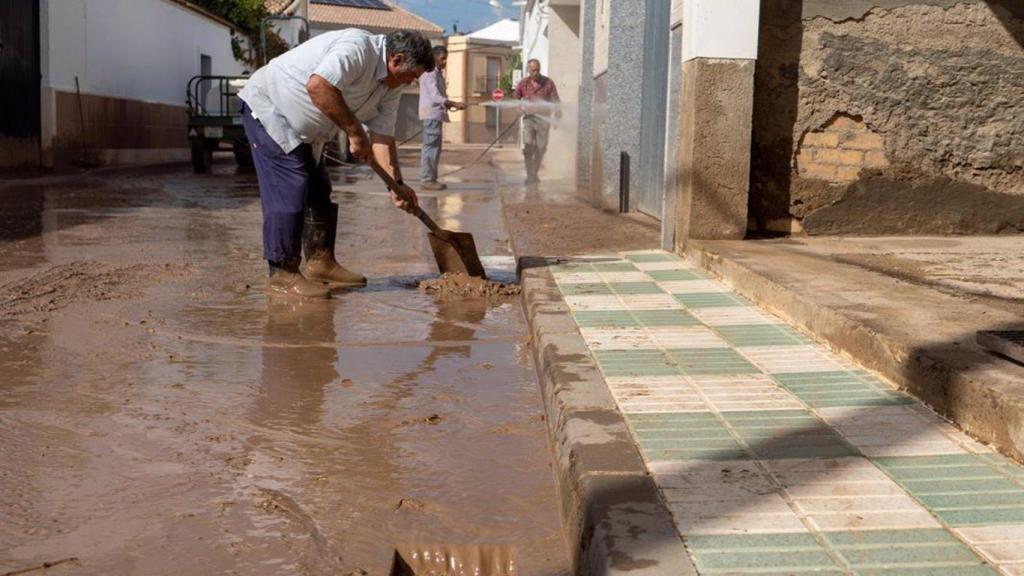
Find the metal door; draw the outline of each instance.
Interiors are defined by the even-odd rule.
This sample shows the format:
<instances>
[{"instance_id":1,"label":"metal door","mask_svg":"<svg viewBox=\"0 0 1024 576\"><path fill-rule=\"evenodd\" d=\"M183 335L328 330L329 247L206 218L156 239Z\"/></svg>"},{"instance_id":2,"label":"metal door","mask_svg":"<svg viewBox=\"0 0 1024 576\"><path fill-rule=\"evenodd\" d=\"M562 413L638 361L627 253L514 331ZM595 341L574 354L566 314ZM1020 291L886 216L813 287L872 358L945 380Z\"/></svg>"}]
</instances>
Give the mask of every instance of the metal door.
<instances>
[{"instance_id":1,"label":"metal door","mask_svg":"<svg viewBox=\"0 0 1024 576\"><path fill-rule=\"evenodd\" d=\"M641 132L639 163L637 170L636 206L638 210L659 219L662 215L664 161L666 132L666 113L668 90L669 44L671 9L671 2L664 0L645 0L645 13L642 92L641 97Z\"/></svg>"},{"instance_id":2,"label":"metal door","mask_svg":"<svg viewBox=\"0 0 1024 576\"><path fill-rule=\"evenodd\" d=\"M0 0L0 88L0 137L31 141L35 142L37 154L40 134L40 87L39 0Z\"/></svg>"}]
</instances>

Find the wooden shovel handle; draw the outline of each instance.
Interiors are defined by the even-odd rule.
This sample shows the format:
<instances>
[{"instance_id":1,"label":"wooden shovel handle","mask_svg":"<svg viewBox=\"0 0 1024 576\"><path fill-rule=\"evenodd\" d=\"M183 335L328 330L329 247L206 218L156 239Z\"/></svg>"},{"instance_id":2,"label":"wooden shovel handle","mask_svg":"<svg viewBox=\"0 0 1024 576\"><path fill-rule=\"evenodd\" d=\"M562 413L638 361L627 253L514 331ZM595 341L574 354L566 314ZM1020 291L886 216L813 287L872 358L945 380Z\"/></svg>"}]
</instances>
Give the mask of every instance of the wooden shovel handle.
<instances>
[{"instance_id":1,"label":"wooden shovel handle","mask_svg":"<svg viewBox=\"0 0 1024 576\"><path fill-rule=\"evenodd\" d=\"M399 184L394 179L375 159L371 159L369 163L372 168L376 173L385 183L390 190L391 190L403 200L410 202L409 198L405 196ZM422 209L417 203L414 208L413 215L419 218L431 231L440 236L444 236L446 231L442 230Z\"/></svg>"}]
</instances>

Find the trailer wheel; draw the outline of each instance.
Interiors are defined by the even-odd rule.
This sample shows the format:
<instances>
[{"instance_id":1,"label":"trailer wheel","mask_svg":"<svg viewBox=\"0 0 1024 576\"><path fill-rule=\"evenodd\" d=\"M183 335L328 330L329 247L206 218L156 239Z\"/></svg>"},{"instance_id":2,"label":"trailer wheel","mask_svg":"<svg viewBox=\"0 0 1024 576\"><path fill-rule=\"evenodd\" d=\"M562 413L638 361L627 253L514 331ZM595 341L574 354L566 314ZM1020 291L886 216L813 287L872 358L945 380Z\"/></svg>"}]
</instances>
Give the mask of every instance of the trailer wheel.
<instances>
[{"instance_id":1,"label":"trailer wheel","mask_svg":"<svg viewBox=\"0 0 1024 576\"><path fill-rule=\"evenodd\" d=\"M194 173L199 174L209 173L213 158L213 146L209 145L204 138L191 138L191 160Z\"/></svg>"}]
</instances>

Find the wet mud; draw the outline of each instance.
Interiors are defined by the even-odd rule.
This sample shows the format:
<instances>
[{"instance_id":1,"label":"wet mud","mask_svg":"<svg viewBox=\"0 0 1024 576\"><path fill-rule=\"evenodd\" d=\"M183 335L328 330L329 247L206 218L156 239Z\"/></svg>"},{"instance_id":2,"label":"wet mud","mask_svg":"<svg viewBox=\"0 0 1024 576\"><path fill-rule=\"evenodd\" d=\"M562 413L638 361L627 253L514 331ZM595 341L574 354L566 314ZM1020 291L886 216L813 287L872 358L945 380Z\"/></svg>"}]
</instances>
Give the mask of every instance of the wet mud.
<instances>
[{"instance_id":1,"label":"wet mud","mask_svg":"<svg viewBox=\"0 0 1024 576\"><path fill-rule=\"evenodd\" d=\"M520 295L523 289L517 284L505 283L473 277L459 273L446 273L438 278L426 279L419 282L418 286L421 291L434 294L442 298L480 297L509 298Z\"/></svg>"},{"instance_id":2,"label":"wet mud","mask_svg":"<svg viewBox=\"0 0 1024 576\"><path fill-rule=\"evenodd\" d=\"M416 549L468 566L488 565L490 557L513 558L517 574L557 575L569 573L542 410L518 299L444 298L417 290L414 280L434 275L430 244L414 221L389 205L386 191L370 179L350 183L339 170L334 199L342 205L337 251L343 264L371 279L366 289L338 291L330 301L313 303L267 298L262 289L266 269L261 257L259 202L254 177L217 164L214 174L198 177L181 168L128 171L70 188L74 198L63 198L58 186L47 188L41 200L21 192L13 197L29 225L0 241L0 285L3 289L0 342L0 574L30 570L50 574L318 574L390 574L397 550L412 562ZM423 199L443 227L475 231L485 263L504 261L509 254L499 201L488 184Z\"/></svg>"}]
</instances>

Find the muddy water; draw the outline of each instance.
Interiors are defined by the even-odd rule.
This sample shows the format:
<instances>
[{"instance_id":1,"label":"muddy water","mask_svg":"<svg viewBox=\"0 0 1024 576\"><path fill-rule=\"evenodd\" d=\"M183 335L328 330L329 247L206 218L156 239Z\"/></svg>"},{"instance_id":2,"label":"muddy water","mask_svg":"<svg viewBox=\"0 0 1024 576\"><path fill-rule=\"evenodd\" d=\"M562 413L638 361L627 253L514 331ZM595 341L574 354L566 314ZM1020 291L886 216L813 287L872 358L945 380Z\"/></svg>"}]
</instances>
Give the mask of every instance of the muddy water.
<instances>
[{"instance_id":1,"label":"muddy water","mask_svg":"<svg viewBox=\"0 0 1024 576\"><path fill-rule=\"evenodd\" d=\"M338 245L346 264L372 278L367 289L337 294L330 302L301 304L265 298L259 244L260 218L254 179L224 167L215 175L198 178L183 170L143 170L88 180L85 184L0 189L0 204L20 215L0 236L0 336L0 574L57 563L47 574L389 574L398 549L407 559L426 552L469 565L513 565L516 574L566 574L568 568L541 408L518 301L440 300L415 288L433 273L429 246L417 221L388 206L381 188L363 177L334 194L343 207ZM423 200L444 226L473 232L486 263L496 271L510 260L498 202L490 185L473 181Z\"/></svg>"}]
</instances>

